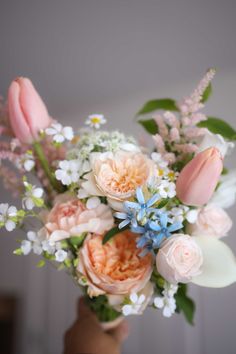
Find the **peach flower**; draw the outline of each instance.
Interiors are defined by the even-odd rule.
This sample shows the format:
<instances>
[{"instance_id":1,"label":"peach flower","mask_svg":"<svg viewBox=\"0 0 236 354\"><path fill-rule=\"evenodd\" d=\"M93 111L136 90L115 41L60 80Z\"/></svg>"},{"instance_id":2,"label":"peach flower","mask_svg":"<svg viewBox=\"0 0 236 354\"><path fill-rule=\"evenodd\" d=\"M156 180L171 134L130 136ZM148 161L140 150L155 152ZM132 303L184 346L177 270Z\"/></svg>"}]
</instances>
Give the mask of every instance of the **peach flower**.
<instances>
[{"instance_id":1,"label":"peach flower","mask_svg":"<svg viewBox=\"0 0 236 354\"><path fill-rule=\"evenodd\" d=\"M212 236L218 238L226 236L232 226L232 221L227 213L221 208L217 206L210 204L199 211L197 222L188 226L188 232L195 236Z\"/></svg>"},{"instance_id":2,"label":"peach flower","mask_svg":"<svg viewBox=\"0 0 236 354\"><path fill-rule=\"evenodd\" d=\"M88 285L88 292L89 296L97 296L103 294L121 295L139 291L144 288L150 279L152 271L152 257L149 253L144 257L139 257L140 249L137 249L136 244L137 235L129 231L125 231L118 234L111 240L104 245L102 244L103 236L101 235L88 235L84 242L79 254L79 264L77 269L79 276L86 279L86 285Z\"/></svg>"},{"instance_id":3,"label":"peach flower","mask_svg":"<svg viewBox=\"0 0 236 354\"><path fill-rule=\"evenodd\" d=\"M201 267L203 263L203 257L201 249L192 237L188 235L182 234L176 234L166 241L165 241L163 245L157 254L156 260L156 264L158 272L170 283L175 284L179 282L186 283L192 280L192 278L200 274L201 272Z\"/></svg>"},{"instance_id":4,"label":"peach flower","mask_svg":"<svg viewBox=\"0 0 236 354\"><path fill-rule=\"evenodd\" d=\"M103 233L113 227L114 221L111 210L108 206L99 202L94 207L89 209L77 198L70 198L68 201L68 195L64 195L61 202L57 200L53 208L48 214L44 216L44 220L45 224L44 231L46 233L46 237L52 241L57 241L74 236L79 235L84 232L99 233Z\"/></svg>"},{"instance_id":5,"label":"peach flower","mask_svg":"<svg viewBox=\"0 0 236 354\"><path fill-rule=\"evenodd\" d=\"M126 200L135 194L137 187L142 186L149 178L153 174L154 168L154 163L145 155L139 152L134 152L120 151L115 154L104 154L96 153L92 155L91 163L92 167L92 172L85 176L86 180L82 185L83 188L91 194L96 195L103 195L113 200L121 201Z\"/></svg>"}]
</instances>

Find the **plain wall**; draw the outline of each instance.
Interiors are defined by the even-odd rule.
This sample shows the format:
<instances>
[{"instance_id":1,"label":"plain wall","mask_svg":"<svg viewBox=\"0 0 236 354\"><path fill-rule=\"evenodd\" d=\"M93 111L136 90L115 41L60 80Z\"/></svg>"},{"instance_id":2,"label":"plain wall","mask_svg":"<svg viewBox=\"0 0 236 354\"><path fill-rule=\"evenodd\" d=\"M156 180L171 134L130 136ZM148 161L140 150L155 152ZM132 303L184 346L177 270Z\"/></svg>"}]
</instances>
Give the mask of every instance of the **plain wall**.
<instances>
[{"instance_id":1,"label":"plain wall","mask_svg":"<svg viewBox=\"0 0 236 354\"><path fill-rule=\"evenodd\" d=\"M236 59L235 30L236 1L228 0L172 0L157 1L147 0L98 0L70 1L55 0L27 1L0 0L0 92L5 96L10 80L19 75L30 77L46 102L52 116L58 118L62 123L80 127L89 113L102 112L108 119L108 128L120 128L139 137L142 131L135 123L134 115L146 100L151 98L168 97L180 98L190 93L207 68L214 66L218 72L214 82L214 94L205 110L213 115L224 118L235 125ZM62 335L73 319L75 304L79 291L66 274L57 272L49 266L44 269L36 269L37 258L32 256L26 258L11 255L16 246L15 238L19 237L18 233L10 234L0 231L0 292L14 293L20 298L19 331L17 354L59 354L62 350ZM131 335L124 347L123 354L223 354L234 354L236 345L236 284L228 288L218 290L204 289L192 286L191 291L197 302L196 326L192 328L187 325L182 317L177 315L169 320L163 318L161 313L147 310L144 316L130 319L132 326ZM236 252L235 227L226 241ZM8 193L0 189L1 202L9 201ZM235 155L231 155L228 165L235 165ZM229 212L234 219L235 208Z\"/></svg>"}]
</instances>

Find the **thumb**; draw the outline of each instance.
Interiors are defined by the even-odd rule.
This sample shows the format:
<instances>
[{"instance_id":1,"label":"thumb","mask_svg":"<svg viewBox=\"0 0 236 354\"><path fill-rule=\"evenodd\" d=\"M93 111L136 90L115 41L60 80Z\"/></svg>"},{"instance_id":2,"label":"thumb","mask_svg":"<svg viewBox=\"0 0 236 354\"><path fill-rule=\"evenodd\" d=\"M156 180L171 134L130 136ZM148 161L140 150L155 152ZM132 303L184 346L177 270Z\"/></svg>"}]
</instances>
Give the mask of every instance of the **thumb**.
<instances>
[{"instance_id":1,"label":"thumb","mask_svg":"<svg viewBox=\"0 0 236 354\"><path fill-rule=\"evenodd\" d=\"M130 330L129 325L127 321L123 320L117 327L113 329L108 332L118 343L121 343L126 340L129 335Z\"/></svg>"}]
</instances>

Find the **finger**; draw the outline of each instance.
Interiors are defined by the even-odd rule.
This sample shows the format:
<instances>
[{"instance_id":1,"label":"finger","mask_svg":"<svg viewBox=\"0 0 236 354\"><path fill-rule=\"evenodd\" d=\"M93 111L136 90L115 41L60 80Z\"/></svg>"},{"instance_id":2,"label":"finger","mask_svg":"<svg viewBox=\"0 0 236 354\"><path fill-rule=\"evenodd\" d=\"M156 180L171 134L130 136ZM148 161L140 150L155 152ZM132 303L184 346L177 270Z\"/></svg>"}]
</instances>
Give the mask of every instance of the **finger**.
<instances>
[{"instance_id":1,"label":"finger","mask_svg":"<svg viewBox=\"0 0 236 354\"><path fill-rule=\"evenodd\" d=\"M121 343L129 336L130 328L128 322L124 320L117 327L112 330L111 329L108 333L119 343Z\"/></svg>"}]
</instances>

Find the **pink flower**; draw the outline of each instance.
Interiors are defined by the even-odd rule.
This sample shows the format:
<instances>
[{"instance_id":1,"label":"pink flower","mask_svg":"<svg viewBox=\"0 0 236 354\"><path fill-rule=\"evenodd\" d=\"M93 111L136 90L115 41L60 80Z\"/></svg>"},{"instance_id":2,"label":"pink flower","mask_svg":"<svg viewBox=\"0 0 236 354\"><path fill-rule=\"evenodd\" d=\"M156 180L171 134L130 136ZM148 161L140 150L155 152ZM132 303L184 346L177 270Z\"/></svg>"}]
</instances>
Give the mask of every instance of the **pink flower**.
<instances>
[{"instance_id":1,"label":"pink flower","mask_svg":"<svg viewBox=\"0 0 236 354\"><path fill-rule=\"evenodd\" d=\"M101 294L109 294L116 295L129 294L132 292L137 292L144 288L150 279L152 271L152 258L149 254L144 257L139 256L140 250L136 246L136 241L137 235L129 231L125 231L118 234L110 241L104 245L102 244L103 236L101 235L91 235L87 236L81 249L79 255L78 275L86 279L86 285L88 285L88 292L89 296L97 296Z\"/></svg>"},{"instance_id":2,"label":"pink flower","mask_svg":"<svg viewBox=\"0 0 236 354\"><path fill-rule=\"evenodd\" d=\"M176 186L177 196L184 204L196 206L200 206L205 204L209 201L213 194L215 190L221 174L223 168L223 164L221 155L218 149L214 148L209 148L196 156L184 167L179 176L177 180Z\"/></svg>"},{"instance_id":3,"label":"pink flower","mask_svg":"<svg viewBox=\"0 0 236 354\"><path fill-rule=\"evenodd\" d=\"M23 143L32 144L33 141L38 139L38 135L39 131L48 127L51 123L51 118L49 117L47 109L41 98L35 89L33 85L29 79L20 77L13 81L9 87L8 96L8 103L9 117L11 125L16 137Z\"/></svg>"},{"instance_id":4,"label":"pink flower","mask_svg":"<svg viewBox=\"0 0 236 354\"><path fill-rule=\"evenodd\" d=\"M221 208L214 205L209 205L203 208L202 208L198 215L198 218L195 224L188 225L188 231L191 235L198 236L212 236L218 238L223 237L227 235L232 226L232 221L227 213Z\"/></svg>"},{"instance_id":5,"label":"pink flower","mask_svg":"<svg viewBox=\"0 0 236 354\"><path fill-rule=\"evenodd\" d=\"M192 280L192 278L200 274L201 272L201 267L203 263L203 259L202 252L200 248L191 236L182 234L176 234L166 241L165 241L163 245L157 254L156 261L157 270L166 280L172 284L175 284L179 282L186 283Z\"/></svg>"},{"instance_id":6,"label":"pink flower","mask_svg":"<svg viewBox=\"0 0 236 354\"><path fill-rule=\"evenodd\" d=\"M44 218L45 226L43 230L46 235L46 237L52 241L58 241L73 236L77 236L85 232L103 233L113 227L114 221L110 208L106 205L100 203L92 209L88 209L79 199L73 198L68 199L68 195L63 195L61 201L57 197L55 206L52 209Z\"/></svg>"},{"instance_id":7,"label":"pink flower","mask_svg":"<svg viewBox=\"0 0 236 354\"><path fill-rule=\"evenodd\" d=\"M82 184L82 186L89 194L96 195L103 195L111 199L122 201L129 198L135 194L137 187L142 186L152 174L154 169L154 163L145 155L139 152L132 152L120 151L113 155L101 154L93 154L91 163L93 172L86 176L87 181Z\"/></svg>"}]
</instances>

